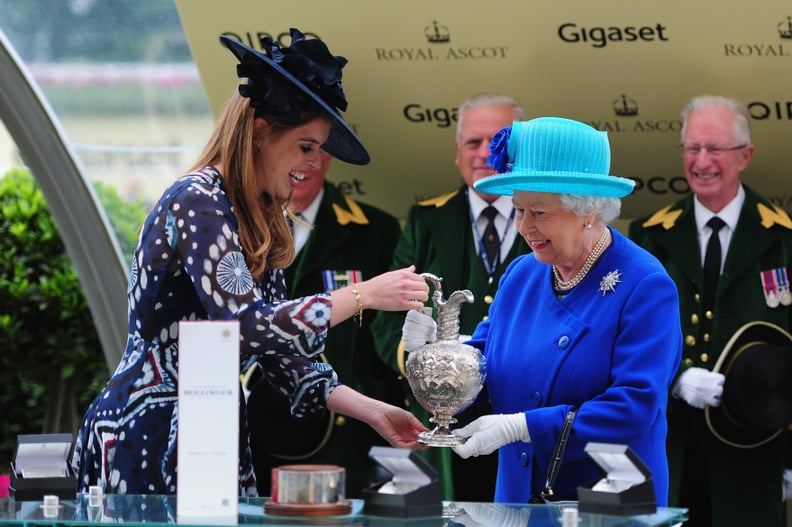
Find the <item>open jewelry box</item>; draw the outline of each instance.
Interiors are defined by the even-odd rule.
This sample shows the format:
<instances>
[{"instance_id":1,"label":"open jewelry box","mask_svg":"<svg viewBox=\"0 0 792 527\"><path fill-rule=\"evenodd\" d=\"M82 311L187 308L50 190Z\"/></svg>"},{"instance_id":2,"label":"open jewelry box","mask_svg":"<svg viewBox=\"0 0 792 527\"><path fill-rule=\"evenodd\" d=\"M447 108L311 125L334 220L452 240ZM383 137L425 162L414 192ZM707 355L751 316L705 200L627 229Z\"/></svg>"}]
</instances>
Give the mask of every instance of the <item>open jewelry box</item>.
<instances>
[{"instance_id":1,"label":"open jewelry box","mask_svg":"<svg viewBox=\"0 0 792 527\"><path fill-rule=\"evenodd\" d=\"M657 509L652 472L627 445L596 443L587 443L585 450L601 468L605 476L597 482L578 488L578 511L583 512L623 516L630 515L655 513Z\"/></svg>"},{"instance_id":2,"label":"open jewelry box","mask_svg":"<svg viewBox=\"0 0 792 527\"><path fill-rule=\"evenodd\" d=\"M63 499L74 499L76 495L76 479L67 460L72 450L73 438L72 434L64 433L62 434L42 434L18 435L14 456L11 462L11 470L9 490L9 497L17 501L41 501L44 495L55 495Z\"/></svg>"},{"instance_id":3,"label":"open jewelry box","mask_svg":"<svg viewBox=\"0 0 792 527\"><path fill-rule=\"evenodd\" d=\"M435 469L415 452L407 449L373 446L369 452L369 457L389 473L391 478L374 484L362 492L365 500L364 513L368 515L402 518L412 518L434 516L440 516L442 512L442 499L439 478Z\"/></svg>"}]
</instances>

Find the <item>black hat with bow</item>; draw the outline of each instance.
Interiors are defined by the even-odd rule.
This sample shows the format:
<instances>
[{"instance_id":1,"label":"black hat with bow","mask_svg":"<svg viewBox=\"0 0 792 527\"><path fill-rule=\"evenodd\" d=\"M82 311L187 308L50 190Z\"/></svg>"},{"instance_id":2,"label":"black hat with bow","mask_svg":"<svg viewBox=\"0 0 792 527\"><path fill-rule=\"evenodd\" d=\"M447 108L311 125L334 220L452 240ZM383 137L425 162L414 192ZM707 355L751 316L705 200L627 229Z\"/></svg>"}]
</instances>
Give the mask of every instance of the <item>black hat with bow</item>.
<instances>
[{"instance_id":1,"label":"black hat with bow","mask_svg":"<svg viewBox=\"0 0 792 527\"><path fill-rule=\"evenodd\" d=\"M342 69L347 62L344 57L332 55L323 41L319 39L307 39L298 29L290 28L291 42L288 47L283 47L270 37L263 37L260 42L264 52L257 51L235 39L222 35L219 40L230 49L240 62L237 67L237 76L248 79L248 83L239 86L239 93L250 100L258 115L273 115L285 124L299 124L301 113L315 109L322 109L331 118L331 126L328 138L322 148L336 158L352 164L363 165L369 163L370 157L362 143L341 115L340 111L346 111L347 103L342 86Z\"/></svg>"}]
</instances>

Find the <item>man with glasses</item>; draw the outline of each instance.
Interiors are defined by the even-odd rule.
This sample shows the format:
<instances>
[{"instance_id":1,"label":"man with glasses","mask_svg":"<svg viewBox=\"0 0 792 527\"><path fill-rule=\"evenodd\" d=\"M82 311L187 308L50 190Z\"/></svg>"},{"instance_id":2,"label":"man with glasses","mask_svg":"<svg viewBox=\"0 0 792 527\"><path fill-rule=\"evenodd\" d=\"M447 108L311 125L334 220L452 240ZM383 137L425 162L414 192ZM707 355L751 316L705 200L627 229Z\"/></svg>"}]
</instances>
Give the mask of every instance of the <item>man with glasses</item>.
<instances>
[{"instance_id":1,"label":"man with glasses","mask_svg":"<svg viewBox=\"0 0 792 527\"><path fill-rule=\"evenodd\" d=\"M715 434L707 422L710 410L721 405L725 378L715 366L722 351L736 331L749 322L761 320L789 330L792 313L788 276L792 251L792 221L786 213L740 181L740 175L749 165L756 149L751 142L749 114L743 103L723 97L706 95L693 98L683 111L682 142L678 145L691 194L649 216L632 221L628 229L631 238L659 258L679 287L684 341L683 358L671 391L668 409L668 451L670 470L669 505L689 508L687 527L714 526L721 527L754 525L783 526L782 487L786 437L785 433L768 434L768 440L745 445Z\"/></svg>"},{"instance_id":2,"label":"man with glasses","mask_svg":"<svg viewBox=\"0 0 792 527\"><path fill-rule=\"evenodd\" d=\"M402 262L415 265L418 272L435 274L443 279L442 288L446 296L457 290L468 289L474 294L475 302L462 307L459 315L460 333L470 335L479 322L487 316L501 276L510 262L519 255L529 252L529 247L517 232L514 222L514 209L510 197L482 194L474 189L473 182L493 175L495 171L487 162L491 140L501 129L525 118L525 111L517 99L509 95L494 93L478 93L459 104L457 112L457 127L454 139L455 163L461 179L460 185L452 192L416 203L407 212L405 225L395 250L391 268L396 268ZM493 501L497 470L497 455L466 459L455 455L447 448L431 448L421 453L438 471L443 489L443 499L461 501ZM435 426L428 421L430 415L419 405L407 384L404 371L410 344L401 341L406 312L394 312L393 316L376 316L372 328L378 353L403 383L410 410L429 427ZM476 405L458 415L458 427L491 412L486 405Z\"/></svg>"}]
</instances>

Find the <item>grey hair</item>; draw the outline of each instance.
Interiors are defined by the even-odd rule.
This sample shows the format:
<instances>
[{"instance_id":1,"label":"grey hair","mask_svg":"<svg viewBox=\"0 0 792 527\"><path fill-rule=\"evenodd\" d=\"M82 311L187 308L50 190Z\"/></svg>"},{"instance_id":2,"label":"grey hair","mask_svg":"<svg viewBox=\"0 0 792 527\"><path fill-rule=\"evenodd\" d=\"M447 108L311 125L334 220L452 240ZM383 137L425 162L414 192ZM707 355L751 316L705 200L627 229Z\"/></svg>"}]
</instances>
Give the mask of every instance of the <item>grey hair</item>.
<instances>
[{"instance_id":1,"label":"grey hair","mask_svg":"<svg viewBox=\"0 0 792 527\"><path fill-rule=\"evenodd\" d=\"M709 95L701 95L691 99L681 113L683 120L683 125L681 131L681 136L683 140L688 119L692 113L703 108L708 108L713 107L725 109L734 115L734 132L735 140L740 143L751 144L750 114L745 104L738 100L721 96Z\"/></svg>"},{"instance_id":2,"label":"grey hair","mask_svg":"<svg viewBox=\"0 0 792 527\"><path fill-rule=\"evenodd\" d=\"M470 97L461 103L457 110L457 119L456 140L460 135L463 118L465 111L471 108L479 108L483 107L504 105L511 106L515 112L514 121L522 121L526 119L526 113L520 102L515 98L508 95L496 93L480 93Z\"/></svg>"},{"instance_id":3,"label":"grey hair","mask_svg":"<svg viewBox=\"0 0 792 527\"><path fill-rule=\"evenodd\" d=\"M621 209L621 201L619 198L596 196L569 194L559 194L560 203L563 208L579 216L584 216L593 214L603 221L604 223L608 224L619 216Z\"/></svg>"}]
</instances>

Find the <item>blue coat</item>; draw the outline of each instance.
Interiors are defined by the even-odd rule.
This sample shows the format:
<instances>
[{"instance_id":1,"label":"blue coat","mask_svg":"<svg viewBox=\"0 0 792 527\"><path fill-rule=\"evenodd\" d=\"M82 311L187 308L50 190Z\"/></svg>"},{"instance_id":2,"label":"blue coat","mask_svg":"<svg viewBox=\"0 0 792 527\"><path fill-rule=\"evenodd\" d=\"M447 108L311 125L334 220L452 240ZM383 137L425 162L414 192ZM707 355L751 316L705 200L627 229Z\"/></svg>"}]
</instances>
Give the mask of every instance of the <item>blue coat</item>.
<instances>
[{"instance_id":1,"label":"blue coat","mask_svg":"<svg viewBox=\"0 0 792 527\"><path fill-rule=\"evenodd\" d=\"M418 203L410 208L401 237L394 251L391 270L414 264L418 273L432 273L442 278L443 292L448 295L457 290L468 289L474 294L475 302L462 307L459 314L460 334L470 335L480 321L486 318L501 275L513 258L530 251L527 243L518 236L514 241L507 256L498 266L490 283L476 250L476 244L471 228L470 209L466 187L462 186L454 192ZM438 470L443 488L444 499L466 501L491 501L497 467L493 458L461 459L445 448L431 448L420 453ZM401 342L402 330L406 312L378 311L371 327L378 353L403 383L410 410L427 426L434 426L429 420L430 415L415 399L407 383L404 373L406 356ZM482 415L492 413L485 404L464 411L457 415L456 429Z\"/></svg>"},{"instance_id":2,"label":"blue coat","mask_svg":"<svg viewBox=\"0 0 792 527\"><path fill-rule=\"evenodd\" d=\"M628 444L652 472L659 507L668 504L668 467L665 447L667 427L665 414L669 386L680 361L682 340L676 287L658 260L612 228L613 242L582 281L562 301L557 298L552 287L551 266L537 261L533 253L517 258L504 273L487 320L479 324L470 343L482 349L487 359L486 387L495 413L525 412L531 442L515 442L500 448L495 502L526 502L533 493L544 489L549 463L565 417L573 406L579 409L554 489L557 495L575 497L577 487L601 479L598 466L583 449L590 442ZM611 290L602 290L604 276L618 277Z\"/></svg>"}]
</instances>

